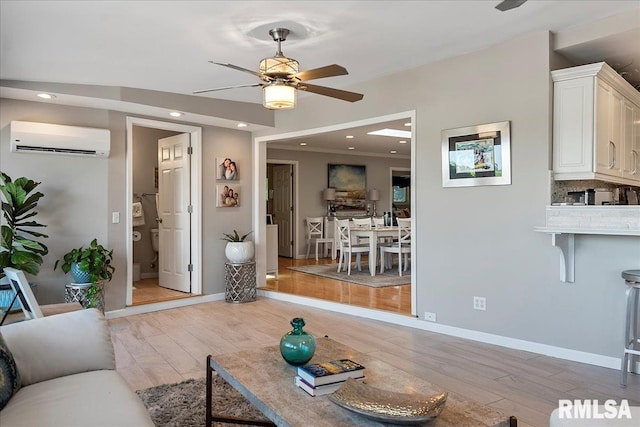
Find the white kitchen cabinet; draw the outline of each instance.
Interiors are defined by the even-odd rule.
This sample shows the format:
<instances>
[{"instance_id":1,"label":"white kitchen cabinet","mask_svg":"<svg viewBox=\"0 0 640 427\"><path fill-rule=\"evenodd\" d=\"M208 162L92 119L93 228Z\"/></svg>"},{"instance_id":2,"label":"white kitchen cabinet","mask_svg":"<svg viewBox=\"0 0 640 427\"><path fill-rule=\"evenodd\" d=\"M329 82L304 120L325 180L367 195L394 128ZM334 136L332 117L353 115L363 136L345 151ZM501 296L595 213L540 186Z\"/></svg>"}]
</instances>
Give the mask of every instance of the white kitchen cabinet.
<instances>
[{"instance_id":1,"label":"white kitchen cabinet","mask_svg":"<svg viewBox=\"0 0 640 427\"><path fill-rule=\"evenodd\" d=\"M267 225L267 249L267 257L266 274L274 274L277 281L278 277L278 224L273 224L271 225Z\"/></svg>"},{"instance_id":2,"label":"white kitchen cabinet","mask_svg":"<svg viewBox=\"0 0 640 427\"><path fill-rule=\"evenodd\" d=\"M640 103L640 93L604 62L554 71L552 73L554 84L553 156L554 179L559 180L573 180L594 179L621 184L640 186L639 134L640 128L634 122Z\"/></svg>"}]
</instances>

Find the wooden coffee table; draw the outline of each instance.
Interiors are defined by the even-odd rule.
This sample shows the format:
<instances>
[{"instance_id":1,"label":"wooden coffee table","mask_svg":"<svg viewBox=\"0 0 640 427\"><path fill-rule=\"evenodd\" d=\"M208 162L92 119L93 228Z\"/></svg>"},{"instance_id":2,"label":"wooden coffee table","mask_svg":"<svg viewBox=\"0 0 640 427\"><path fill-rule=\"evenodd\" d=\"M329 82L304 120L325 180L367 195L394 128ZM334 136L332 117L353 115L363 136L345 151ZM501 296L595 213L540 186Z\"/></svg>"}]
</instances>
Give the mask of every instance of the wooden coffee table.
<instances>
[{"instance_id":1,"label":"wooden coffee table","mask_svg":"<svg viewBox=\"0 0 640 427\"><path fill-rule=\"evenodd\" d=\"M313 397L295 385L296 368L286 363L280 355L279 345L257 349L207 357L207 394L206 425L210 426L214 416L211 412L211 376L214 370L277 426L363 426L382 425L344 409L331 402L326 395ZM349 358L366 366L365 381L371 386L401 393L435 394L444 390L369 355L362 353L328 338L318 338L315 355L310 363L314 363L343 358ZM428 426L488 426L505 427L517 425L517 420L493 409L450 392L443 412Z\"/></svg>"}]
</instances>

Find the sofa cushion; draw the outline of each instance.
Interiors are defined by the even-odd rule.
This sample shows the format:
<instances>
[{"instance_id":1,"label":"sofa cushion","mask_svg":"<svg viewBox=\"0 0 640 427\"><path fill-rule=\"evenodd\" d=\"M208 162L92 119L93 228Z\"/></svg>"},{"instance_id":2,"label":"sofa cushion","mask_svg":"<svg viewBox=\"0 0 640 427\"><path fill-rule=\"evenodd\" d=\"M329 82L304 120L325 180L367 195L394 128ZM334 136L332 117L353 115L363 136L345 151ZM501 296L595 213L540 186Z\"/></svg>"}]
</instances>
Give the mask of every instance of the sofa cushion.
<instances>
[{"instance_id":1,"label":"sofa cushion","mask_svg":"<svg viewBox=\"0 0 640 427\"><path fill-rule=\"evenodd\" d=\"M89 309L35 319L3 326L2 331L5 340L13 355L20 373L23 386L42 381L92 370L115 369L115 356L109 328L103 315L97 309Z\"/></svg>"},{"instance_id":2,"label":"sofa cushion","mask_svg":"<svg viewBox=\"0 0 640 427\"><path fill-rule=\"evenodd\" d=\"M6 405L16 391L20 388L21 382L19 372L12 354L8 348L1 334L0 335L0 410Z\"/></svg>"},{"instance_id":3,"label":"sofa cushion","mask_svg":"<svg viewBox=\"0 0 640 427\"><path fill-rule=\"evenodd\" d=\"M150 416L138 396L132 391L124 380L116 371L104 370L71 375L37 383L21 388L13 397L0 414L2 427L25 426L60 426L71 427L102 426L106 427L121 426L153 426Z\"/></svg>"}]
</instances>

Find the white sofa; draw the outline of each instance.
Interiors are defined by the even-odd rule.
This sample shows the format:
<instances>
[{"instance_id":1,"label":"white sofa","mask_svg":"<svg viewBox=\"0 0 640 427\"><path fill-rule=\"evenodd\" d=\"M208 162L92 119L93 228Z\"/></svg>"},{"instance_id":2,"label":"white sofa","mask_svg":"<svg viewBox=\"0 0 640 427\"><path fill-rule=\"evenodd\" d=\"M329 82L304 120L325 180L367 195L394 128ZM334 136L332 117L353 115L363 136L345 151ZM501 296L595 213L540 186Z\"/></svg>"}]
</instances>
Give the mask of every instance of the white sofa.
<instances>
[{"instance_id":1,"label":"white sofa","mask_svg":"<svg viewBox=\"0 0 640 427\"><path fill-rule=\"evenodd\" d=\"M1 427L22 426L110 426L153 426L149 414L139 398L115 370L115 357L109 329L104 317L96 308L25 321L0 327L0 331L15 360L23 385L0 412L0 423Z\"/></svg>"}]
</instances>

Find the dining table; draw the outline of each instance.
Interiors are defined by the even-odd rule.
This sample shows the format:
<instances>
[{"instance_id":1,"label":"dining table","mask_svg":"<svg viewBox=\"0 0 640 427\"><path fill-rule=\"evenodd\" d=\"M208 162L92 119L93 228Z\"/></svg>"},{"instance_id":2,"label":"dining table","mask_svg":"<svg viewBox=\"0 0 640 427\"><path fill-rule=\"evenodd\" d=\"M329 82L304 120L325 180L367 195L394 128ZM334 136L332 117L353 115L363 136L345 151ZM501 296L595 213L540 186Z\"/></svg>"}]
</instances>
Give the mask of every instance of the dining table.
<instances>
[{"instance_id":1,"label":"dining table","mask_svg":"<svg viewBox=\"0 0 640 427\"><path fill-rule=\"evenodd\" d=\"M370 226L350 226L350 232L352 237L368 238L369 242L369 249L370 249L368 258L369 262L369 269L371 276L376 276L377 254L377 246L379 238L388 237L397 237L399 228L398 226L384 226L380 227Z\"/></svg>"}]
</instances>

